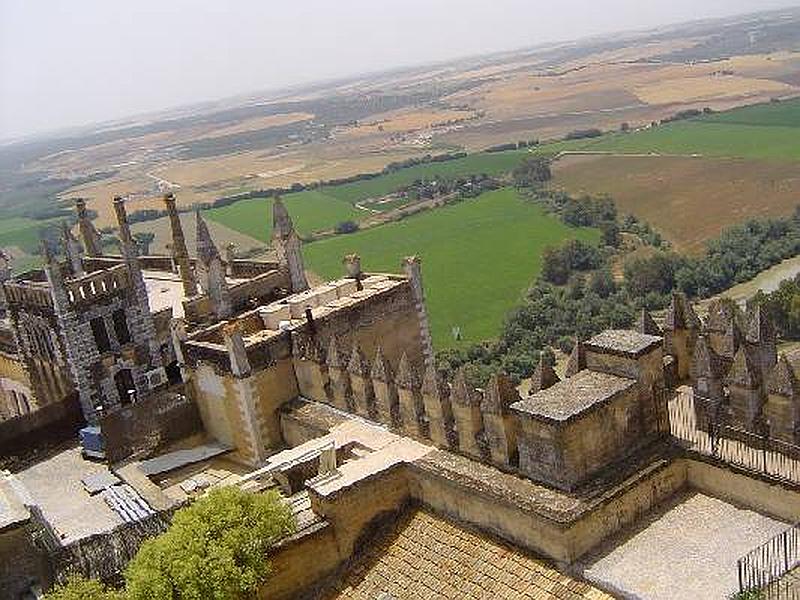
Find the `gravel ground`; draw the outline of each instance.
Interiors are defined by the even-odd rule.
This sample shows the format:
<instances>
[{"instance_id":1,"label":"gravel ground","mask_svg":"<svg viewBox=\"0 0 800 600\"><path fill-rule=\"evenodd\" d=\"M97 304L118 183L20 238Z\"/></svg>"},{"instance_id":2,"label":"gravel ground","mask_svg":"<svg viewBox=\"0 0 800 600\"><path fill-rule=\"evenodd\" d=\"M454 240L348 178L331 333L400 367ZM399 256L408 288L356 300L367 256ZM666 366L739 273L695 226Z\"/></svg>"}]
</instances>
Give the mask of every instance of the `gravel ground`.
<instances>
[{"instance_id":1,"label":"gravel ground","mask_svg":"<svg viewBox=\"0 0 800 600\"><path fill-rule=\"evenodd\" d=\"M121 519L105 502L100 495L90 496L85 490L81 481L83 477L109 471L104 464L83 460L79 448L74 447L65 450L18 473L17 478L25 487L33 502L40 506L46 518L61 536L62 543L67 544L84 537L110 530L123 523Z\"/></svg>"},{"instance_id":2,"label":"gravel ground","mask_svg":"<svg viewBox=\"0 0 800 600\"><path fill-rule=\"evenodd\" d=\"M677 598L712 600L726 598L738 589L736 562L738 558L785 529L788 525L750 510L742 509L715 498L694 492L686 492L652 512L634 526L608 541L582 561L586 578L627 598L654 600L673 600Z\"/></svg>"}]
</instances>

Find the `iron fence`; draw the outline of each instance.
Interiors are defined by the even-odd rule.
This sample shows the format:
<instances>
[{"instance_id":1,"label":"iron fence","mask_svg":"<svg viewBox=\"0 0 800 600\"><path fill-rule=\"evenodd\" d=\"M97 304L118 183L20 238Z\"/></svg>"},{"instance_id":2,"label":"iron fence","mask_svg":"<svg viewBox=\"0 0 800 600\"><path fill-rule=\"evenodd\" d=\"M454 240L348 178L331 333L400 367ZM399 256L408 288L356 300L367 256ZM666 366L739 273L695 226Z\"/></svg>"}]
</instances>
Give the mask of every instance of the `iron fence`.
<instances>
[{"instance_id":1,"label":"iron fence","mask_svg":"<svg viewBox=\"0 0 800 600\"><path fill-rule=\"evenodd\" d=\"M669 403L670 431L675 441L684 448L748 470L782 480L792 484L800 484L800 446L741 428L728 422L724 405L694 396L690 393L680 393Z\"/></svg>"},{"instance_id":2,"label":"iron fence","mask_svg":"<svg viewBox=\"0 0 800 600\"><path fill-rule=\"evenodd\" d=\"M795 524L739 559L737 564L739 587L742 594L751 592L753 598L768 600L800 600L800 524Z\"/></svg>"}]
</instances>

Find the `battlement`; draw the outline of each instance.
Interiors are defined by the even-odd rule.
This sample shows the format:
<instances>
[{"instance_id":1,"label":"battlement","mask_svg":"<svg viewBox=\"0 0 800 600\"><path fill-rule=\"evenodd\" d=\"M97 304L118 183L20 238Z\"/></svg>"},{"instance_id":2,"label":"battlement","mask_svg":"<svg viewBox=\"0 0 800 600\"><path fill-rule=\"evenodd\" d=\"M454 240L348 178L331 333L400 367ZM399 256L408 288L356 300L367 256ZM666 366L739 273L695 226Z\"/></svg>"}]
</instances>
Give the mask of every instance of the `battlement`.
<instances>
[{"instance_id":1,"label":"battlement","mask_svg":"<svg viewBox=\"0 0 800 600\"><path fill-rule=\"evenodd\" d=\"M368 356L357 343L348 346L331 337L327 348L307 346L307 352L293 355L299 395L377 422L424 443L450 450L560 489L571 490L610 465L620 461L660 437L667 430L666 399L660 337L610 331L598 336L587 350L612 359L612 363L600 363L523 400L505 373L494 374L484 389L470 386L464 370L447 379L432 366L421 370L404 354L398 362L390 362L380 347ZM622 374L616 373L618 360L623 361ZM633 371L625 362L630 360L639 367Z\"/></svg>"},{"instance_id":2,"label":"battlement","mask_svg":"<svg viewBox=\"0 0 800 600\"><path fill-rule=\"evenodd\" d=\"M124 264L119 264L112 267L92 272L77 278L67 279L64 283L70 304L75 307L93 303L99 300L113 296L130 287L130 283L127 268Z\"/></svg>"},{"instance_id":3,"label":"battlement","mask_svg":"<svg viewBox=\"0 0 800 600\"><path fill-rule=\"evenodd\" d=\"M264 363L264 350L289 344L292 333L308 332L312 329L325 328L329 322L343 316L350 310L357 310L372 302L380 303L393 291L407 284L407 280L401 276L371 275L358 282L353 279L342 279L295 294L243 313L230 320L219 322L190 334L184 344L186 363L193 367L200 361L213 364L218 371L225 372L230 368L225 332L234 332L242 337L242 347L252 370ZM243 283L243 289L253 282L261 285L274 283L280 274L273 271ZM230 288L234 297L237 293L237 285Z\"/></svg>"},{"instance_id":4,"label":"battlement","mask_svg":"<svg viewBox=\"0 0 800 600\"><path fill-rule=\"evenodd\" d=\"M2 283L5 293L6 301L9 305L28 306L35 307L49 311L53 311L53 303L49 286L46 281L36 281L24 280L20 281L10 280Z\"/></svg>"}]
</instances>

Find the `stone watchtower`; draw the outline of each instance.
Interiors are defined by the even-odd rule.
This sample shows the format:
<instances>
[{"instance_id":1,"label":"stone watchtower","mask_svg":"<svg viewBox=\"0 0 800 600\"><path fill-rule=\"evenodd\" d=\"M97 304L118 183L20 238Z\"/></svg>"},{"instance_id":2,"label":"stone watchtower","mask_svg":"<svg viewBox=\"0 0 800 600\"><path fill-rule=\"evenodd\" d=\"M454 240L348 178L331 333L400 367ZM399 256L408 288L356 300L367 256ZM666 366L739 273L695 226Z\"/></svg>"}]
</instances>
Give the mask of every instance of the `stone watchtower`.
<instances>
[{"instance_id":1,"label":"stone watchtower","mask_svg":"<svg viewBox=\"0 0 800 600\"><path fill-rule=\"evenodd\" d=\"M65 351L72 381L77 392L86 419L91 423L97 422L97 409L112 410L117 406L148 395L152 389L166 382L159 346L142 273L137 260L135 243L129 229L123 198L115 198L114 205L119 227L123 263L91 273L68 274L47 250L45 270L58 329Z\"/></svg>"},{"instance_id":2,"label":"stone watchtower","mask_svg":"<svg viewBox=\"0 0 800 600\"><path fill-rule=\"evenodd\" d=\"M212 310L216 317L222 319L229 317L232 312L231 298L226 277L226 269L219 252L211 237L206 224L199 211L196 213L197 225L197 268L203 292L209 298Z\"/></svg>"},{"instance_id":3,"label":"stone watchtower","mask_svg":"<svg viewBox=\"0 0 800 600\"><path fill-rule=\"evenodd\" d=\"M170 193L164 196L164 200L166 208L170 221L172 240L172 257L180 275L183 288L184 296L189 298L197 295L198 291L196 279L192 270L184 235L179 215L176 206L176 200L174 194Z\"/></svg>"},{"instance_id":4,"label":"stone watchtower","mask_svg":"<svg viewBox=\"0 0 800 600\"><path fill-rule=\"evenodd\" d=\"M277 256L280 267L288 273L292 293L304 291L310 288L305 273L301 249L302 243L294 228L293 223L280 197L275 197L273 205L273 219L272 246Z\"/></svg>"},{"instance_id":5,"label":"stone watchtower","mask_svg":"<svg viewBox=\"0 0 800 600\"><path fill-rule=\"evenodd\" d=\"M671 302L667 312L664 327L664 348L667 354L673 356L677 364L677 376L679 380L685 380L690 376L691 359L701 327L701 323L691 305L683 294L673 292Z\"/></svg>"},{"instance_id":6,"label":"stone watchtower","mask_svg":"<svg viewBox=\"0 0 800 600\"><path fill-rule=\"evenodd\" d=\"M102 252L100 236L89 217L86 207L86 203L84 199L78 197L75 202L78 220L79 230L85 249L87 256L94 257L100 256Z\"/></svg>"}]
</instances>

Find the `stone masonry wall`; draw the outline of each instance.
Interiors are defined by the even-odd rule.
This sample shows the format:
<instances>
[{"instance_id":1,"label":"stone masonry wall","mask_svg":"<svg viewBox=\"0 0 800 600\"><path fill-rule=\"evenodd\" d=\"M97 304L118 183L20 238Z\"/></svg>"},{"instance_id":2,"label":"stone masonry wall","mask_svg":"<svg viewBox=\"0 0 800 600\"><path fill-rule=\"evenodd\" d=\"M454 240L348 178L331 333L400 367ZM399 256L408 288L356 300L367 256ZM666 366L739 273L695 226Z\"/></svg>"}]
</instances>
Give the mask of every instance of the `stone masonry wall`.
<instances>
[{"instance_id":1,"label":"stone masonry wall","mask_svg":"<svg viewBox=\"0 0 800 600\"><path fill-rule=\"evenodd\" d=\"M163 392L107 413L101 417L100 424L104 437L106 457L109 462L115 462L130 456L146 456L165 444L202 431L203 426L197 406L193 401L182 395L168 392Z\"/></svg>"}]
</instances>

